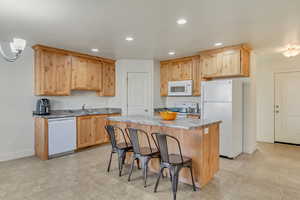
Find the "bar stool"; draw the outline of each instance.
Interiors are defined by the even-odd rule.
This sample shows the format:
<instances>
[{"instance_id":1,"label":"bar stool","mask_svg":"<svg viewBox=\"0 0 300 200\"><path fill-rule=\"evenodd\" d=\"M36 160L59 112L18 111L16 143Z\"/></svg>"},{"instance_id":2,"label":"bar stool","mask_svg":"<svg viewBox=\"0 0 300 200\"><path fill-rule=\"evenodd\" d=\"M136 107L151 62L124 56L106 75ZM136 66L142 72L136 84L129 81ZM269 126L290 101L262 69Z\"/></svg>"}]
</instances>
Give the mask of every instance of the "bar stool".
<instances>
[{"instance_id":1,"label":"bar stool","mask_svg":"<svg viewBox=\"0 0 300 200\"><path fill-rule=\"evenodd\" d=\"M108 165L107 172L111 171L110 170L112 158L112 156L115 152L116 153L118 154L118 158L119 176L123 175L122 174L122 170L126 157L126 153L128 152L132 152L133 150L131 143L127 141L130 141L130 139L127 133L125 134L123 130L121 128L114 126L108 125L106 126L105 127L106 131L109 137L112 148L110 156L109 164ZM117 142L117 131L120 135L121 134L123 142ZM126 137L127 135L127 139Z\"/></svg>"},{"instance_id":2,"label":"bar stool","mask_svg":"<svg viewBox=\"0 0 300 200\"><path fill-rule=\"evenodd\" d=\"M143 171L144 183L144 187L148 186L147 185L147 181L148 165L149 161L153 158L160 158L160 155L158 150L154 148L152 148L148 134L144 131L139 129L129 128L128 128L124 130L129 133L132 145L133 145L133 158L129 175L128 180L129 181L131 180L132 170L133 172L134 164L135 160L140 160L142 167ZM140 143L140 138L143 137L147 139L147 146L142 146Z\"/></svg>"},{"instance_id":3,"label":"bar stool","mask_svg":"<svg viewBox=\"0 0 300 200\"><path fill-rule=\"evenodd\" d=\"M154 190L154 192L157 192L157 188L161 177L165 168L168 168L170 173L170 177L172 184L173 199L176 200L176 196L178 185L178 183L179 173L182 168L189 168L190 170L192 181L193 186L193 190L196 191L192 169L192 159L188 157L183 156L182 153L180 144L177 138L174 137L169 135L157 133L152 133L151 135L154 140L154 136L155 136L158 144L157 148L159 149L161 157L160 170L159 175L156 182ZM168 142L168 138L175 141L177 144L179 150L179 154L169 154Z\"/></svg>"}]
</instances>

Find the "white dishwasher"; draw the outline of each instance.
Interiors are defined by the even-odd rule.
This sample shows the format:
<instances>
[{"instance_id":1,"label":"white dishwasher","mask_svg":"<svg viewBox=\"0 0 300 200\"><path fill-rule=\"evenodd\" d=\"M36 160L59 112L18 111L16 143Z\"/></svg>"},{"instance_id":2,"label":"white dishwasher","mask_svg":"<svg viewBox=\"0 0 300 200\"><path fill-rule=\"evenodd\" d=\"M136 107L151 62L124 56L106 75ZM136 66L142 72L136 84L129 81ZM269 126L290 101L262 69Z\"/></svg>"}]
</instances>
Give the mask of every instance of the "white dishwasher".
<instances>
[{"instance_id":1,"label":"white dishwasher","mask_svg":"<svg viewBox=\"0 0 300 200\"><path fill-rule=\"evenodd\" d=\"M76 119L73 117L69 117L67 118L61 118L49 119L48 122L48 153L49 157L53 157L61 155L72 152L76 149L76 143L77 139L76 134Z\"/></svg>"}]
</instances>

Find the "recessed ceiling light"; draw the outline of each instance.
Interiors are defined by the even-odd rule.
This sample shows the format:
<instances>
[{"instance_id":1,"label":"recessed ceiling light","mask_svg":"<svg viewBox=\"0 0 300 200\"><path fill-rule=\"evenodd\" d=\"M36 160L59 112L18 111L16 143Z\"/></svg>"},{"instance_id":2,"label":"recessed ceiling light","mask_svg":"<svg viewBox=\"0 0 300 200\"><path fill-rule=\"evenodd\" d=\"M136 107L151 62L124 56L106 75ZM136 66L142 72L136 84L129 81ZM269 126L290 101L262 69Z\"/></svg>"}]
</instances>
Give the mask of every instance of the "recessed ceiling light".
<instances>
[{"instance_id":1,"label":"recessed ceiling light","mask_svg":"<svg viewBox=\"0 0 300 200\"><path fill-rule=\"evenodd\" d=\"M187 20L185 19L178 19L177 22L177 24L182 25L187 23Z\"/></svg>"},{"instance_id":2,"label":"recessed ceiling light","mask_svg":"<svg viewBox=\"0 0 300 200\"><path fill-rule=\"evenodd\" d=\"M222 46L224 44L220 42L213 44L216 46Z\"/></svg>"},{"instance_id":3,"label":"recessed ceiling light","mask_svg":"<svg viewBox=\"0 0 300 200\"><path fill-rule=\"evenodd\" d=\"M173 51L168 52L169 55L175 55L175 52Z\"/></svg>"},{"instance_id":4,"label":"recessed ceiling light","mask_svg":"<svg viewBox=\"0 0 300 200\"><path fill-rule=\"evenodd\" d=\"M134 39L135 38L129 36L125 38L127 41L133 41Z\"/></svg>"},{"instance_id":5,"label":"recessed ceiling light","mask_svg":"<svg viewBox=\"0 0 300 200\"><path fill-rule=\"evenodd\" d=\"M99 49L95 48L92 48L91 51L94 52L99 52Z\"/></svg>"}]
</instances>

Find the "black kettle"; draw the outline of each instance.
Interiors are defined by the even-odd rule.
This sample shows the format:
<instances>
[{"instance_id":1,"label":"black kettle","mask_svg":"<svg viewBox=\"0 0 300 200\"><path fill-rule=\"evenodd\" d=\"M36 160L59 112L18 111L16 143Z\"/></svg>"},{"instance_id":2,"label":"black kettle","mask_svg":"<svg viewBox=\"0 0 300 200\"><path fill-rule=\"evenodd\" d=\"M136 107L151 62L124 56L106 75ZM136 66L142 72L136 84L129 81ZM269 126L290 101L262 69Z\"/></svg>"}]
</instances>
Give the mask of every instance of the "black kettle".
<instances>
[{"instance_id":1,"label":"black kettle","mask_svg":"<svg viewBox=\"0 0 300 200\"><path fill-rule=\"evenodd\" d=\"M37 102L36 106L36 110L35 114L40 115L49 115L50 113L50 100L45 98L41 99L40 98Z\"/></svg>"}]
</instances>

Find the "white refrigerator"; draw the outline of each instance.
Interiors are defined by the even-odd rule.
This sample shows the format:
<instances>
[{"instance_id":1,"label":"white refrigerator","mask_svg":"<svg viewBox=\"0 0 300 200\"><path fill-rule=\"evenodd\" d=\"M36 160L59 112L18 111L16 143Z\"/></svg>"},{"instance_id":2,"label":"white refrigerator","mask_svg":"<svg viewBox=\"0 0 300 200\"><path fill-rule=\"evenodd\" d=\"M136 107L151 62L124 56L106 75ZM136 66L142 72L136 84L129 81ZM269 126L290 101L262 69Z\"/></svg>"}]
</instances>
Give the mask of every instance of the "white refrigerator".
<instances>
[{"instance_id":1,"label":"white refrigerator","mask_svg":"<svg viewBox=\"0 0 300 200\"><path fill-rule=\"evenodd\" d=\"M201 99L201 119L223 120L220 126L220 155L230 158L234 158L243 152L243 81L239 79L234 80L225 80L203 81L201 87L202 92Z\"/></svg>"}]
</instances>

